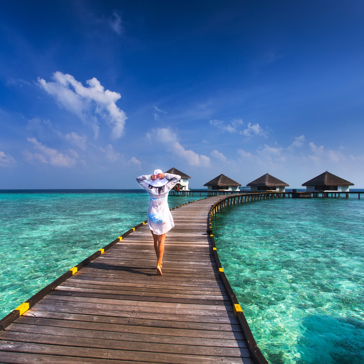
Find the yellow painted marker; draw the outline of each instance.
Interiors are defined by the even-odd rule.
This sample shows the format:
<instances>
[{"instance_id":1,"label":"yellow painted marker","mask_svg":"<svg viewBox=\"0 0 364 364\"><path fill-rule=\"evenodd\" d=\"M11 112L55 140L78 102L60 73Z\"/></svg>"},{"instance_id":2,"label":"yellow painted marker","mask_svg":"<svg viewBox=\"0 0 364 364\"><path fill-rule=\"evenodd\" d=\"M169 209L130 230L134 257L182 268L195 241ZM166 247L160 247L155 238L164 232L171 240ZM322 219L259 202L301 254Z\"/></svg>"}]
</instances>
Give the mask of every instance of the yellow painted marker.
<instances>
[{"instance_id":1,"label":"yellow painted marker","mask_svg":"<svg viewBox=\"0 0 364 364\"><path fill-rule=\"evenodd\" d=\"M240 305L238 304L234 304L234 307L233 307L235 315L237 315L238 312L243 312L243 311Z\"/></svg>"},{"instance_id":2,"label":"yellow painted marker","mask_svg":"<svg viewBox=\"0 0 364 364\"><path fill-rule=\"evenodd\" d=\"M69 270L72 271L72 275L73 274L77 273L78 270L77 267L74 267Z\"/></svg>"},{"instance_id":3,"label":"yellow painted marker","mask_svg":"<svg viewBox=\"0 0 364 364\"><path fill-rule=\"evenodd\" d=\"M213 247L213 250L217 250L217 248L215 247Z\"/></svg>"},{"instance_id":4,"label":"yellow painted marker","mask_svg":"<svg viewBox=\"0 0 364 364\"><path fill-rule=\"evenodd\" d=\"M29 303L26 303L26 302L22 304L15 309L15 310L19 310L19 314L20 316L24 314L28 309L29 311Z\"/></svg>"},{"instance_id":5,"label":"yellow painted marker","mask_svg":"<svg viewBox=\"0 0 364 364\"><path fill-rule=\"evenodd\" d=\"M119 239L120 242L122 239L123 239L121 235L118 239Z\"/></svg>"},{"instance_id":6,"label":"yellow painted marker","mask_svg":"<svg viewBox=\"0 0 364 364\"><path fill-rule=\"evenodd\" d=\"M223 268L219 268L219 273L220 273L224 272Z\"/></svg>"},{"instance_id":7,"label":"yellow painted marker","mask_svg":"<svg viewBox=\"0 0 364 364\"><path fill-rule=\"evenodd\" d=\"M213 234L210 234L211 237L213 237Z\"/></svg>"},{"instance_id":8,"label":"yellow painted marker","mask_svg":"<svg viewBox=\"0 0 364 364\"><path fill-rule=\"evenodd\" d=\"M132 230L135 231L135 228L133 226Z\"/></svg>"},{"instance_id":9,"label":"yellow painted marker","mask_svg":"<svg viewBox=\"0 0 364 364\"><path fill-rule=\"evenodd\" d=\"M103 249L99 249L99 250L101 253L102 255L104 253L104 249L102 248Z\"/></svg>"}]
</instances>

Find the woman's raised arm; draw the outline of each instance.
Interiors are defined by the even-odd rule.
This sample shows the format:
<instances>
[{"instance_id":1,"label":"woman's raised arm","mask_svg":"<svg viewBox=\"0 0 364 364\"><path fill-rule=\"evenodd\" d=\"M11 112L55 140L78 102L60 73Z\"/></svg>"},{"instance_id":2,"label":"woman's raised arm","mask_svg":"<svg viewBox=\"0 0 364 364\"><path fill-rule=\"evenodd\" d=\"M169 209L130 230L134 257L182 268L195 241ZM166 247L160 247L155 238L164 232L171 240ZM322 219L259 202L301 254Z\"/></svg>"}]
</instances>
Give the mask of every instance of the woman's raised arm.
<instances>
[{"instance_id":1,"label":"woman's raised arm","mask_svg":"<svg viewBox=\"0 0 364 364\"><path fill-rule=\"evenodd\" d=\"M169 191L178 183L181 178L181 176L179 175L169 173L165 173L165 178L169 181L166 185L167 192L168 191Z\"/></svg>"},{"instance_id":2,"label":"woman's raised arm","mask_svg":"<svg viewBox=\"0 0 364 364\"><path fill-rule=\"evenodd\" d=\"M146 181L150 181L151 177L151 175L142 175L136 178L136 179L139 184L145 189L148 190L149 183Z\"/></svg>"}]
</instances>

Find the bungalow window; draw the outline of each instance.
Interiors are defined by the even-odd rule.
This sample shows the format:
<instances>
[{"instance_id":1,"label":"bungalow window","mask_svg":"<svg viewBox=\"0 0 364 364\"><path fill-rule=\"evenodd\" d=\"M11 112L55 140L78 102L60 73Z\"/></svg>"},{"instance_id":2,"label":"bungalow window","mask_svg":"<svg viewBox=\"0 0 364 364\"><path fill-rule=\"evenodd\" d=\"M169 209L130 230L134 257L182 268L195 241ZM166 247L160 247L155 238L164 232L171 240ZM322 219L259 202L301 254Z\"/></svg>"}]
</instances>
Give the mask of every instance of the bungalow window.
<instances>
[{"instance_id":1,"label":"bungalow window","mask_svg":"<svg viewBox=\"0 0 364 364\"><path fill-rule=\"evenodd\" d=\"M315 186L315 190L321 191L326 190L338 190L338 186L334 186L318 185L320 186Z\"/></svg>"}]
</instances>

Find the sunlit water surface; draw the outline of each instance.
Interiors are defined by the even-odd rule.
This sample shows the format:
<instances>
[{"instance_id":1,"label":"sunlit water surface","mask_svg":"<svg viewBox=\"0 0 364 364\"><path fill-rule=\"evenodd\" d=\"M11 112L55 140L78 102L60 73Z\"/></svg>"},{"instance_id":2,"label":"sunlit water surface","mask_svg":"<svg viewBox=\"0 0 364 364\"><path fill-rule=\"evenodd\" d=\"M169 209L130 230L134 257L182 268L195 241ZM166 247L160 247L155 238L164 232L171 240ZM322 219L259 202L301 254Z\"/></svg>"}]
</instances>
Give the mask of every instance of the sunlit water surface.
<instances>
[{"instance_id":1,"label":"sunlit water surface","mask_svg":"<svg viewBox=\"0 0 364 364\"><path fill-rule=\"evenodd\" d=\"M364 201L352 199L281 199L254 202L225 209L218 214L213 226L218 250L223 267L247 318L259 347L271 364L285 363L358 364L364 362Z\"/></svg>"},{"instance_id":2,"label":"sunlit water surface","mask_svg":"<svg viewBox=\"0 0 364 364\"><path fill-rule=\"evenodd\" d=\"M0 193L0 318L1 318L71 268L128 230L146 219L149 200L149 194L142 192L123 192L117 193L99 193ZM169 196L170 208L202 197L195 197Z\"/></svg>"}]
</instances>

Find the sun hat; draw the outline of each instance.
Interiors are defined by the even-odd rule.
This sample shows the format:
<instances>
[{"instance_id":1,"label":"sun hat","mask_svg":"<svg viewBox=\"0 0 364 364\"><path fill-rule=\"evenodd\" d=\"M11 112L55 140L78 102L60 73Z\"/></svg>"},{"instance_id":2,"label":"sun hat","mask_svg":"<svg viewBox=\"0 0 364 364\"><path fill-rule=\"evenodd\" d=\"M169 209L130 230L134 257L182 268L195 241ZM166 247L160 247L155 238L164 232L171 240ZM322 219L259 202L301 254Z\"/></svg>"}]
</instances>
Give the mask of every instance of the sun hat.
<instances>
[{"instance_id":1,"label":"sun hat","mask_svg":"<svg viewBox=\"0 0 364 364\"><path fill-rule=\"evenodd\" d=\"M161 187L168 183L169 182L165 177L162 179L157 178L156 180L150 180L149 183L151 185L154 187ZM155 175L159 175L157 174L162 173L164 172L160 169L155 169L153 173Z\"/></svg>"}]
</instances>

